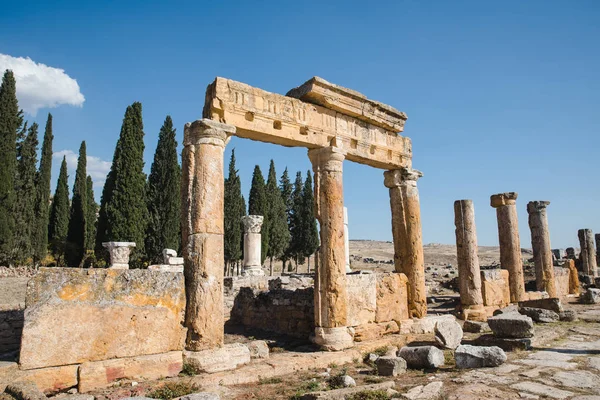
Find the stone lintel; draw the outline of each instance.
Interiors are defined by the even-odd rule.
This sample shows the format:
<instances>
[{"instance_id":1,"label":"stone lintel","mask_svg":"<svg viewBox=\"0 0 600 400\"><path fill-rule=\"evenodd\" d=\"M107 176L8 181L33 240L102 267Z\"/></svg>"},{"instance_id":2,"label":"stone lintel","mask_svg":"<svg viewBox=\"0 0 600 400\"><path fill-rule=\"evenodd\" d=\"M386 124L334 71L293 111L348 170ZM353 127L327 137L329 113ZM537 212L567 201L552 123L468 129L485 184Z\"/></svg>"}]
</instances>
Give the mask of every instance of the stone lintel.
<instances>
[{"instance_id":1,"label":"stone lintel","mask_svg":"<svg viewBox=\"0 0 600 400\"><path fill-rule=\"evenodd\" d=\"M506 192L505 193L493 194L490 198L491 207L496 208L507 205L512 205L516 204L516 200L518 196L518 192Z\"/></svg>"},{"instance_id":2,"label":"stone lintel","mask_svg":"<svg viewBox=\"0 0 600 400\"><path fill-rule=\"evenodd\" d=\"M300 86L289 91L286 95L307 102L322 106L356 118L391 131L402 132L407 118L406 114L388 105L369 99L364 95L356 91L340 86L331 83L319 77L313 77Z\"/></svg>"},{"instance_id":3,"label":"stone lintel","mask_svg":"<svg viewBox=\"0 0 600 400\"><path fill-rule=\"evenodd\" d=\"M528 213L531 213L540 212L546 208L550 203L550 201L530 201L527 205L527 209Z\"/></svg>"},{"instance_id":4,"label":"stone lintel","mask_svg":"<svg viewBox=\"0 0 600 400\"><path fill-rule=\"evenodd\" d=\"M412 166L412 147L410 139L398 135L398 130L390 130L374 124L319 105L304 102L294 98L268 92L233 80L218 77L207 88L203 117L235 126L235 136L292 147L304 147L311 149L333 146L343 149L347 154L349 160L383 169L393 169Z\"/></svg>"},{"instance_id":5,"label":"stone lintel","mask_svg":"<svg viewBox=\"0 0 600 400\"><path fill-rule=\"evenodd\" d=\"M416 181L424 175L421 171L413 169L403 168L404 169L399 169L387 171L384 172L384 185L388 188L399 187L403 182Z\"/></svg>"},{"instance_id":6,"label":"stone lintel","mask_svg":"<svg viewBox=\"0 0 600 400\"><path fill-rule=\"evenodd\" d=\"M207 119L201 119L190 123L188 122L184 127L184 146L203 143L224 146L227 142L228 138L236 133L236 127L234 126Z\"/></svg>"}]
</instances>

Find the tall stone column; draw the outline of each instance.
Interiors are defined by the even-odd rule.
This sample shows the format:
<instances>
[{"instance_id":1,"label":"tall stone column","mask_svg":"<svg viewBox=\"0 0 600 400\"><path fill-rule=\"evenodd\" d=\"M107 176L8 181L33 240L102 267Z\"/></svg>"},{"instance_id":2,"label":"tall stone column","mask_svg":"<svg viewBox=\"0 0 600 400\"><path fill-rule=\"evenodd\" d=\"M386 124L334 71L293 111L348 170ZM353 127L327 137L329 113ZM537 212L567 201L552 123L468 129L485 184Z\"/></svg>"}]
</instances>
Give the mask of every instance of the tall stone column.
<instances>
[{"instance_id":1,"label":"tall stone column","mask_svg":"<svg viewBox=\"0 0 600 400\"><path fill-rule=\"evenodd\" d=\"M522 264L520 241L518 227L518 220L516 206L516 200L518 195L515 191L491 195L491 206L496 208L498 225L501 268L509 270L510 299L512 303L526 300L526 296L524 284L524 276Z\"/></svg>"},{"instance_id":2,"label":"tall stone column","mask_svg":"<svg viewBox=\"0 0 600 400\"><path fill-rule=\"evenodd\" d=\"M532 246L536 277L536 286L538 291L546 291L551 298L557 297L556 284L554 276L554 270L552 252L550 241L547 214L546 209L550 202L548 201L532 201L527 204L527 210L529 215L528 220L531 233Z\"/></svg>"},{"instance_id":3,"label":"tall stone column","mask_svg":"<svg viewBox=\"0 0 600 400\"><path fill-rule=\"evenodd\" d=\"M319 260L315 275L315 342L325 349L337 351L353 346L353 333L347 326L347 300L345 260L345 249L342 165L346 155L341 149L332 147L317 149L312 149L307 152L312 163L314 173L315 207L315 214L320 223L320 237Z\"/></svg>"},{"instance_id":4,"label":"tall stone column","mask_svg":"<svg viewBox=\"0 0 600 400\"><path fill-rule=\"evenodd\" d=\"M222 346L224 337L223 299L223 274L224 252L223 242L224 226L224 183L223 160L224 148L231 134L235 133L235 127L205 119L186 124L184 131L184 148L182 154L182 240L186 297L186 306L185 325L187 329L186 349L192 351L202 350Z\"/></svg>"},{"instance_id":5,"label":"tall stone column","mask_svg":"<svg viewBox=\"0 0 600 400\"><path fill-rule=\"evenodd\" d=\"M487 318L483 303L481 276L478 255L477 235L475 221L474 208L472 200L458 200L454 202L455 222L455 229L457 252L458 270L459 290L461 303L462 313L464 320L472 320L485 321Z\"/></svg>"},{"instance_id":6,"label":"tall stone column","mask_svg":"<svg viewBox=\"0 0 600 400\"><path fill-rule=\"evenodd\" d=\"M600 262L600 234L596 233L598 234L595 234L596 255L596 261L597 269ZM600 275L600 272L599 273Z\"/></svg>"},{"instance_id":7,"label":"tall stone column","mask_svg":"<svg viewBox=\"0 0 600 400\"><path fill-rule=\"evenodd\" d=\"M344 207L344 226L345 248L345 267L346 273L348 273L352 272L350 266L350 257L349 242L348 221L348 212L347 207Z\"/></svg>"},{"instance_id":8,"label":"tall stone column","mask_svg":"<svg viewBox=\"0 0 600 400\"><path fill-rule=\"evenodd\" d=\"M422 175L421 171L409 169L384 171L384 184L389 190L392 219L392 228L395 256L394 254L395 270L403 273L407 276L409 285L408 290L409 316L416 318L424 318L427 312L424 261L419 197L416 182Z\"/></svg>"},{"instance_id":9,"label":"tall stone column","mask_svg":"<svg viewBox=\"0 0 600 400\"><path fill-rule=\"evenodd\" d=\"M263 216L257 215L250 215L241 218L244 226L244 255L242 276L260 276L264 275L261 265L261 229L263 222Z\"/></svg>"},{"instance_id":10,"label":"tall stone column","mask_svg":"<svg viewBox=\"0 0 600 400\"><path fill-rule=\"evenodd\" d=\"M592 276L597 276L597 266L595 250L594 243L594 237L591 229L580 229L578 232L578 236L579 238L581 251L582 269L582 274Z\"/></svg>"}]
</instances>

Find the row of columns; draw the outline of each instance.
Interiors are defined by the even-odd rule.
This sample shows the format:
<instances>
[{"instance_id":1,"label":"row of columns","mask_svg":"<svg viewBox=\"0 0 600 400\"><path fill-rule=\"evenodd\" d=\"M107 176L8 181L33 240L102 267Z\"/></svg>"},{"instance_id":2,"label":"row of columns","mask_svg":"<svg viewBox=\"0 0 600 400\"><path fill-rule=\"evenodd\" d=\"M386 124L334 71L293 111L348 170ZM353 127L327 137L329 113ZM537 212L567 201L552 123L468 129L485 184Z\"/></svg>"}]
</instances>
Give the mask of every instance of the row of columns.
<instances>
[{"instance_id":1,"label":"row of columns","mask_svg":"<svg viewBox=\"0 0 600 400\"><path fill-rule=\"evenodd\" d=\"M223 342L223 223L224 174L223 167L224 148L236 127L204 119L185 125L182 159L182 225L184 268L187 302L185 324L188 330L186 350L196 351L222 346ZM317 257L319 261L315 276L315 342L329 350L339 350L353 346L353 331L347 326L346 265L343 188L343 163L346 153L335 147L308 150L314 173L315 214L320 224L321 243ZM384 185L389 188L395 255L395 269L408 277L409 312L412 317L423 318L427 310L419 199L416 181L423 174L409 168L384 172ZM248 254L248 263L255 262L256 255ZM258 225L258 221L248 221L244 223Z\"/></svg>"}]
</instances>

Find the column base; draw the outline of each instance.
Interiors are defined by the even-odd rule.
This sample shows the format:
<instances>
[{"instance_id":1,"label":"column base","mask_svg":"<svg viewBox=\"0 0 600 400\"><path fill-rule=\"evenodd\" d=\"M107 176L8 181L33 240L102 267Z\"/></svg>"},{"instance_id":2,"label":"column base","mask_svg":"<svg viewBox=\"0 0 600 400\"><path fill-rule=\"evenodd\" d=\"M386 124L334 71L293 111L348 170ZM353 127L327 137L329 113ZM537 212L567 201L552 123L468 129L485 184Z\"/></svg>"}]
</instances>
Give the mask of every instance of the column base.
<instances>
[{"instance_id":1,"label":"column base","mask_svg":"<svg viewBox=\"0 0 600 400\"><path fill-rule=\"evenodd\" d=\"M244 267L243 271L242 272L242 276L264 276L265 274L261 267L259 266L253 266L251 267Z\"/></svg>"},{"instance_id":2,"label":"column base","mask_svg":"<svg viewBox=\"0 0 600 400\"><path fill-rule=\"evenodd\" d=\"M487 313L485 307L482 305L472 305L468 306L462 306L462 309L459 314L459 318L465 321L469 320L470 321L476 321L483 322L487 321Z\"/></svg>"},{"instance_id":3,"label":"column base","mask_svg":"<svg viewBox=\"0 0 600 400\"><path fill-rule=\"evenodd\" d=\"M314 343L320 346L323 350L330 351L340 351L354 346L354 332L353 328L343 327L326 328L320 327L315 327L315 332L311 339Z\"/></svg>"}]
</instances>

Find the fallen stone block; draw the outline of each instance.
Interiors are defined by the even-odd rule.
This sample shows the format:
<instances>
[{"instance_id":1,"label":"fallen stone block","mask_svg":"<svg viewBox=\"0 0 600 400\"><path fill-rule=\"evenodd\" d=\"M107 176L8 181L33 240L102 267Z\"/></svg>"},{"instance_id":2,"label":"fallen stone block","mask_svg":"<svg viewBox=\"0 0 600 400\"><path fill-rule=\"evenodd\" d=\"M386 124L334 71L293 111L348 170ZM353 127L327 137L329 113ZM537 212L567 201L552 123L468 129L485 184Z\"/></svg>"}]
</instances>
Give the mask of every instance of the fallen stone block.
<instances>
[{"instance_id":1,"label":"fallen stone block","mask_svg":"<svg viewBox=\"0 0 600 400\"><path fill-rule=\"evenodd\" d=\"M423 385L415 387L411 389L407 392L401 395L403 399L414 400L434 400L438 399L442 395L443 389L443 382L439 381L435 381L437 382L432 382L424 386Z\"/></svg>"},{"instance_id":2,"label":"fallen stone block","mask_svg":"<svg viewBox=\"0 0 600 400\"><path fill-rule=\"evenodd\" d=\"M185 365L189 365L195 372L199 373L203 372L212 373L234 369L241 365L249 363L251 359L250 351L248 347L240 343L234 343L225 345L219 348L200 351L195 352L191 351L184 351L183 356Z\"/></svg>"},{"instance_id":3,"label":"fallen stone block","mask_svg":"<svg viewBox=\"0 0 600 400\"><path fill-rule=\"evenodd\" d=\"M356 386L356 382L351 376L347 375L344 375L340 377L340 382L342 387L345 388L354 387Z\"/></svg>"},{"instance_id":4,"label":"fallen stone block","mask_svg":"<svg viewBox=\"0 0 600 400\"><path fill-rule=\"evenodd\" d=\"M528 350L532 348L532 342L531 338L504 338L498 337L492 334L493 335L483 335L476 339L473 343L480 346L496 346L500 348L505 351Z\"/></svg>"},{"instance_id":5,"label":"fallen stone block","mask_svg":"<svg viewBox=\"0 0 600 400\"><path fill-rule=\"evenodd\" d=\"M430 333L434 333L435 326L437 322L444 321L454 321L457 319L452 315L441 315L437 316L427 316L423 318L419 319L413 319L411 323L407 322L403 320L401 324L402 326L400 333L425 334ZM406 324L406 329L403 328Z\"/></svg>"},{"instance_id":6,"label":"fallen stone block","mask_svg":"<svg viewBox=\"0 0 600 400\"><path fill-rule=\"evenodd\" d=\"M519 308L525 307L534 308L544 309L554 311L555 313L559 313L564 310L561 302L559 298L544 298L532 300L522 301L518 303Z\"/></svg>"},{"instance_id":7,"label":"fallen stone block","mask_svg":"<svg viewBox=\"0 0 600 400\"><path fill-rule=\"evenodd\" d=\"M578 319L577 314L575 311L571 310L566 310L560 313L559 312L559 317L560 321L564 321L569 322L575 321Z\"/></svg>"},{"instance_id":8,"label":"fallen stone block","mask_svg":"<svg viewBox=\"0 0 600 400\"><path fill-rule=\"evenodd\" d=\"M493 312L493 316L510 313L518 313L518 306L515 304L511 304L503 308L498 309Z\"/></svg>"},{"instance_id":9,"label":"fallen stone block","mask_svg":"<svg viewBox=\"0 0 600 400\"><path fill-rule=\"evenodd\" d=\"M463 327L463 332L478 333L483 333L492 332L487 322L472 321L468 320L464 322Z\"/></svg>"},{"instance_id":10,"label":"fallen stone block","mask_svg":"<svg viewBox=\"0 0 600 400\"><path fill-rule=\"evenodd\" d=\"M459 346L462 340L463 336L463 331L460 325L456 321L448 320L443 320L437 322L434 329L435 341L441 346L447 349L451 349L452 350Z\"/></svg>"},{"instance_id":11,"label":"fallen stone block","mask_svg":"<svg viewBox=\"0 0 600 400\"><path fill-rule=\"evenodd\" d=\"M404 347L398 352L398 356L402 358L406 361L408 367L412 369L428 369L437 368L440 366L444 365L445 359L443 351L433 346L419 346L417 347Z\"/></svg>"},{"instance_id":12,"label":"fallen stone block","mask_svg":"<svg viewBox=\"0 0 600 400\"><path fill-rule=\"evenodd\" d=\"M313 392L305 394L300 397L301 400L345 400L346 397L356 393L370 391L385 391L388 389L392 389L396 386L394 381L381 382L383 383L360 386L349 388L338 389L326 391Z\"/></svg>"},{"instance_id":13,"label":"fallen stone block","mask_svg":"<svg viewBox=\"0 0 600 400\"><path fill-rule=\"evenodd\" d=\"M519 307L519 313L527 316L531 318L534 322L543 323L549 323L558 322L560 318L559 314L553 311L545 309L539 308L523 307Z\"/></svg>"},{"instance_id":14,"label":"fallen stone block","mask_svg":"<svg viewBox=\"0 0 600 400\"><path fill-rule=\"evenodd\" d=\"M532 337L534 333L534 327L532 319L530 317L516 313L507 313L488 318L488 324L495 336L506 338L525 338Z\"/></svg>"},{"instance_id":15,"label":"fallen stone block","mask_svg":"<svg viewBox=\"0 0 600 400\"><path fill-rule=\"evenodd\" d=\"M253 359L264 359L269 358L269 348L266 341L259 340L255 340L247 344L247 346L250 352L250 357Z\"/></svg>"},{"instance_id":16,"label":"fallen stone block","mask_svg":"<svg viewBox=\"0 0 600 400\"><path fill-rule=\"evenodd\" d=\"M355 330L354 341L359 342L377 339L385 335L398 333L400 330L397 323L394 321L388 321L390 322L376 323L371 323L357 326L353 329Z\"/></svg>"},{"instance_id":17,"label":"fallen stone block","mask_svg":"<svg viewBox=\"0 0 600 400\"><path fill-rule=\"evenodd\" d=\"M584 304L599 304L600 302L600 289L592 288L588 288L581 296L581 302Z\"/></svg>"},{"instance_id":18,"label":"fallen stone block","mask_svg":"<svg viewBox=\"0 0 600 400\"><path fill-rule=\"evenodd\" d=\"M489 347L465 345L462 345L457 347L454 354L457 367L462 369L467 368L495 367L504 363L507 359L505 352L500 347L494 346Z\"/></svg>"},{"instance_id":19,"label":"fallen stone block","mask_svg":"<svg viewBox=\"0 0 600 400\"><path fill-rule=\"evenodd\" d=\"M174 352L152 355L83 363L79 368L79 383L78 388L79 392L83 393L110 386L121 379L129 379L137 381L162 379L161 378L177 376L183 368L183 360L181 351L174 351Z\"/></svg>"},{"instance_id":20,"label":"fallen stone block","mask_svg":"<svg viewBox=\"0 0 600 400\"><path fill-rule=\"evenodd\" d=\"M407 363L403 358L394 356L384 356L378 358L375 362L377 367L377 371L379 376L396 376L405 372L407 368Z\"/></svg>"},{"instance_id":21,"label":"fallen stone block","mask_svg":"<svg viewBox=\"0 0 600 400\"><path fill-rule=\"evenodd\" d=\"M61 391L77 386L78 382L78 365L67 365L65 366L44 368L19 371L17 377L15 378L15 382L33 382L39 390L48 395L55 394Z\"/></svg>"},{"instance_id":22,"label":"fallen stone block","mask_svg":"<svg viewBox=\"0 0 600 400\"><path fill-rule=\"evenodd\" d=\"M17 400L44 400L48 398L41 392L34 383L28 382L26 383L18 383L10 384L5 388L5 393L11 396Z\"/></svg>"}]
</instances>

